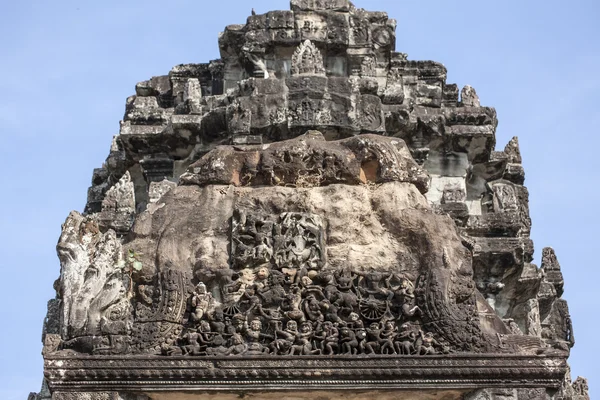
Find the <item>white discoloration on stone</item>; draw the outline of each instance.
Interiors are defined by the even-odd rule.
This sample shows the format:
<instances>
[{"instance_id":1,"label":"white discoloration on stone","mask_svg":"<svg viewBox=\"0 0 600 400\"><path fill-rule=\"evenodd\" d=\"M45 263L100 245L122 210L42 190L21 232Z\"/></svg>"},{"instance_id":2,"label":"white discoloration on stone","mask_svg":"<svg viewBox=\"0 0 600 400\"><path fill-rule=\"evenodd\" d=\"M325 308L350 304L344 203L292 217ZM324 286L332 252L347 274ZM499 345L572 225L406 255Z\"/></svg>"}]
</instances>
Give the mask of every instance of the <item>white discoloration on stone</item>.
<instances>
[{"instance_id":1,"label":"white discoloration on stone","mask_svg":"<svg viewBox=\"0 0 600 400\"><path fill-rule=\"evenodd\" d=\"M435 175L431 175L431 183L430 188L426 195L429 202L433 204L438 204L441 202L444 191L445 188L449 186L452 187L456 187L466 192L466 186L464 178L460 177L451 177Z\"/></svg>"},{"instance_id":2,"label":"white discoloration on stone","mask_svg":"<svg viewBox=\"0 0 600 400\"><path fill-rule=\"evenodd\" d=\"M130 211L135 211L135 188L129 172L126 172L116 185L115 185L107 191L106 195L102 203L103 210Z\"/></svg>"},{"instance_id":3,"label":"white discoloration on stone","mask_svg":"<svg viewBox=\"0 0 600 400\"><path fill-rule=\"evenodd\" d=\"M110 307L124 298L127 290L123 283L121 244L114 231L110 230L104 234L100 232L97 224L93 217L85 217L76 212L72 212L62 226L62 232L57 247L57 251L61 262L60 293L63 300L62 305L62 332L63 340L79 336L99 334L101 320Z\"/></svg>"}]
</instances>

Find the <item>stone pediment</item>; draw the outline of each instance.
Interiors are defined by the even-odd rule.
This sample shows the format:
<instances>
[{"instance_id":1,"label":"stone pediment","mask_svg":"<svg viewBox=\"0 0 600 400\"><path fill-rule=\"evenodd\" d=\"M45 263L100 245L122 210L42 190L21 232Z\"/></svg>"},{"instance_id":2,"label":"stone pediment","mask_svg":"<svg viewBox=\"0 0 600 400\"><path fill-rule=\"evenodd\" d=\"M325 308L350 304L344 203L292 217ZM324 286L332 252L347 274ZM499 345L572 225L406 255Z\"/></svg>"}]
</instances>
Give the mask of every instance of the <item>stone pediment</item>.
<instances>
[{"instance_id":1,"label":"stone pediment","mask_svg":"<svg viewBox=\"0 0 600 400\"><path fill-rule=\"evenodd\" d=\"M291 10L249 16L246 25L229 25L218 39L222 58L209 63L176 65L168 74L138 83L103 168L95 170L84 214L72 211L64 224L57 248L62 266L55 300L51 301L44 336L45 377L55 399L87 398L116 399L133 394L159 400L184 391L186 399L245 393L271 398L284 391L362 398L377 394L407 398L466 399L495 396L493 390L513 391L513 398L546 398L547 393L585 396L585 380L569 383L566 360L574 340L567 304L561 297L565 283L554 250L544 249L541 270L532 264L528 196L517 138L502 151L494 151L497 117L494 108L482 106L474 88L446 83L447 68L434 61L414 61L395 51L395 22L384 13L358 9L347 0L291 0Z\"/></svg>"}]
</instances>

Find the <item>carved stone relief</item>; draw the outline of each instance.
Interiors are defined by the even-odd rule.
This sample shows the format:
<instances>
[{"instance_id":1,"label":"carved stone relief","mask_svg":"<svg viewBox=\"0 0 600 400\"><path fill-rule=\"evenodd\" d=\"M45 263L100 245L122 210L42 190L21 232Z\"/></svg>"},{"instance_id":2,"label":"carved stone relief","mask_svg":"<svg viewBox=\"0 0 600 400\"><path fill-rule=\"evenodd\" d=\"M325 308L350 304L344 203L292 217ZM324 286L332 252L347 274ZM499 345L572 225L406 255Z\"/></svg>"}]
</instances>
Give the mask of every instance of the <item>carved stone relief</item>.
<instances>
[{"instance_id":1,"label":"carved stone relief","mask_svg":"<svg viewBox=\"0 0 600 400\"><path fill-rule=\"evenodd\" d=\"M322 221L319 216L299 213L284 213L278 217L247 214L239 210L234 216L232 223L232 266L237 269L270 266L280 269L284 267L300 270L320 270L325 264L324 242Z\"/></svg>"},{"instance_id":2,"label":"carved stone relief","mask_svg":"<svg viewBox=\"0 0 600 400\"><path fill-rule=\"evenodd\" d=\"M232 381L256 378L255 356L334 356L342 364L347 356L363 356L380 370L398 360L412 363L412 357L457 353L507 353L563 356L574 343L573 328L566 303L561 297L564 281L554 252L545 248L539 272L532 263L527 197L517 140L512 140L503 152L494 150L497 119L494 108L482 107L473 87L465 87L458 102L458 86L446 83L446 68L437 62L409 60L406 54L395 52L395 22L385 14L357 9L346 0L292 0L292 10L251 16L246 25L229 25L219 40L222 60L176 66L169 74L140 83L127 102L125 120L105 165L94 174L85 216L73 212L64 224L58 247L61 271L56 308L60 307L60 323L45 334L44 355L93 356L140 354L160 362L189 363L189 357L207 357L210 371L192 371L202 378L217 379L225 355L250 367L230 374ZM430 208L424 195L430 188L432 168L448 168L448 153L464 156L466 173L455 175L462 185L436 187L435 207ZM506 270L473 278L472 257L483 249ZM504 389L481 391L481 398L520 398L539 389ZM450 357L419 359L437 373ZM285 360L262 359L281 366L289 376L299 372ZM575 381L572 389L578 394L587 393L586 381ZM476 373L467 366L461 378L471 384ZM321 203L341 203L339 210L325 212ZM357 227L343 219L343 213L353 214ZM190 375L170 376L184 382ZM532 383L518 374L524 387ZM148 186L143 194L142 172Z\"/></svg>"},{"instance_id":3,"label":"carved stone relief","mask_svg":"<svg viewBox=\"0 0 600 400\"><path fill-rule=\"evenodd\" d=\"M131 280L127 273L127 267L122 255L121 244L114 231L110 230L102 235L95 220L72 212L63 225L63 230L57 248L61 264L61 278L59 292L62 299L62 336L65 346L93 351L113 348L118 352L126 351L122 343L117 343L128 335L131 322L130 304L126 295L131 285Z\"/></svg>"},{"instance_id":4,"label":"carved stone relief","mask_svg":"<svg viewBox=\"0 0 600 400\"><path fill-rule=\"evenodd\" d=\"M318 271L310 268L310 252L296 252L305 246L297 246L308 238L314 243L319 235L317 227L318 219L314 216L288 213L283 215L277 224L282 226L281 238L274 240L273 247L283 249L282 257L287 259L286 267L280 270L268 268L267 264L259 265L263 258L251 267L253 278L252 284L243 283L243 273L238 274L225 286L243 288L243 295L237 299L231 298L219 306L208 293L203 283L198 284L198 290L191 297L191 317L178 338L169 346L162 346L162 355L212 356L216 355L355 355L359 354L406 355L432 355L450 352L451 347L423 325L420 318L422 311L416 304L415 285L407 276L375 271L329 270ZM262 227L272 228L273 223L257 222L257 218L244 217L239 221L237 234L243 236L252 230L260 231ZM257 246L253 254L261 254Z\"/></svg>"},{"instance_id":5,"label":"carved stone relief","mask_svg":"<svg viewBox=\"0 0 600 400\"><path fill-rule=\"evenodd\" d=\"M292 75L325 75L325 69L322 55L318 48L309 40L306 40L297 48L293 55L291 69Z\"/></svg>"}]
</instances>

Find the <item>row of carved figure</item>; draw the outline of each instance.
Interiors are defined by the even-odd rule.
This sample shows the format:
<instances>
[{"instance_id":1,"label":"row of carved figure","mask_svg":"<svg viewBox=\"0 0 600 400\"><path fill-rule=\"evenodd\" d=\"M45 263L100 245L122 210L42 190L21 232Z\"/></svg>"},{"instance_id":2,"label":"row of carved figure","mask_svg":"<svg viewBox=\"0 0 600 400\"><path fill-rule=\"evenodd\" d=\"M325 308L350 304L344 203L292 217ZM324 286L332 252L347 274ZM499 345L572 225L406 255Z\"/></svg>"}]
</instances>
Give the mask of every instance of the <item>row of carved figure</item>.
<instances>
[{"instance_id":1,"label":"row of carved figure","mask_svg":"<svg viewBox=\"0 0 600 400\"><path fill-rule=\"evenodd\" d=\"M226 355L366 355L372 354L395 355L430 355L448 351L434 337L432 333L425 333L416 325L406 322L398 328L396 321L373 322L367 327L358 327L362 324L342 324L325 321L313 327L313 323L306 321L300 324L300 329L296 320L288 320L283 328L281 322L268 321L270 329L264 329L262 320L257 318L247 323L244 316L236 314L232 323L227 323L225 332L213 332L208 321L202 320L199 328L188 330L176 345L164 346L162 354L169 355L211 356Z\"/></svg>"},{"instance_id":2,"label":"row of carved figure","mask_svg":"<svg viewBox=\"0 0 600 400\"><path fill-rule=\"evenodd\" d=\"M323 271L317 274L307 274L300 271L292 275L262 267L256 270L252 284L243 284L240 278L214 279L217 284L212 287L215 297L203 282L197 284L194 293L189 300L187 317L184 323L187 329L174 345L164 346L163 354L217 355L246 354L304 355L361 354L433 354L446 351L430 332L423 332L420 318L421 310L416 304L414 284L404 276L374 270L355 272L344 270L335 272Z\"/></svg>"},{"instance_id":3,"label":"row of carved figure","mask_svg":"<svg viewBox=\"0 0 600 400\"><path fill-rule=\"evenodd\" d=\"M342 323L353 313L370 322L386 319L408 319L421 315L421 309L416 305L415 288L413 282L400 274L379 271L374 269L354 272L346 269L335 272L327 271L318 272L295 268L287 269L285 273L264 267L256 268L252 282L245 280L242 273L234 273L230 270L225 270L212 278L212 293L203 282L198 283L190 303L192 320L200 321L204 315L220 307L226 315L232 316L241 311L245 314L262 318L274 313L301 322L308 320L315 322L328 321Z\"/></svg>"}]
</instances>

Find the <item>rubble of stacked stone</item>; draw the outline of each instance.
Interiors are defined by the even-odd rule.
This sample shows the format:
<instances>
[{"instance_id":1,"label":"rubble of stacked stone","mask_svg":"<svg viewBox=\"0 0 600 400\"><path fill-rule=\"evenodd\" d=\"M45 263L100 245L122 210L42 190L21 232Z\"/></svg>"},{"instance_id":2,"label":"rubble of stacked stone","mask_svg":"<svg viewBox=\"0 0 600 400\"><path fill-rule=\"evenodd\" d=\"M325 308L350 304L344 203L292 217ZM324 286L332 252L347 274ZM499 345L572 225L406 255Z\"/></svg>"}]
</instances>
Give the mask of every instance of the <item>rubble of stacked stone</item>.
<instances>
[{"instance_id":1,"label":"rubble of stacked stone","mask_svg":"<svg viewBox=\"0 0 600 400\"><path fill-rule=\"evenodd\" d=\"M542 249L542 266L535 266L525 175L516 136L500 151L495 151L496 110L481 105L475 89L446 83L446 67L434 61L414 61L395 50L395 21L385 13L360 10L347 0L291 0L291 10L249 16L246 24L228 26L218 40L221 58L205 64L178 64L168 74L137 83L103 167L94 171L84 214L72 212L64 224L58 246L61 270L56 299L50 301L44 333L45 355L154 355L162 357L240 357L279 356L392 357L488 353L567 357L575 342L567 304L562 298L564 283L557 257L551 248ZM472 398L558 398L503 388L506 394L482 391ZM566 380L559 393L582 399L587 397L587 382Z\"/></svg>"}]
</instances>

